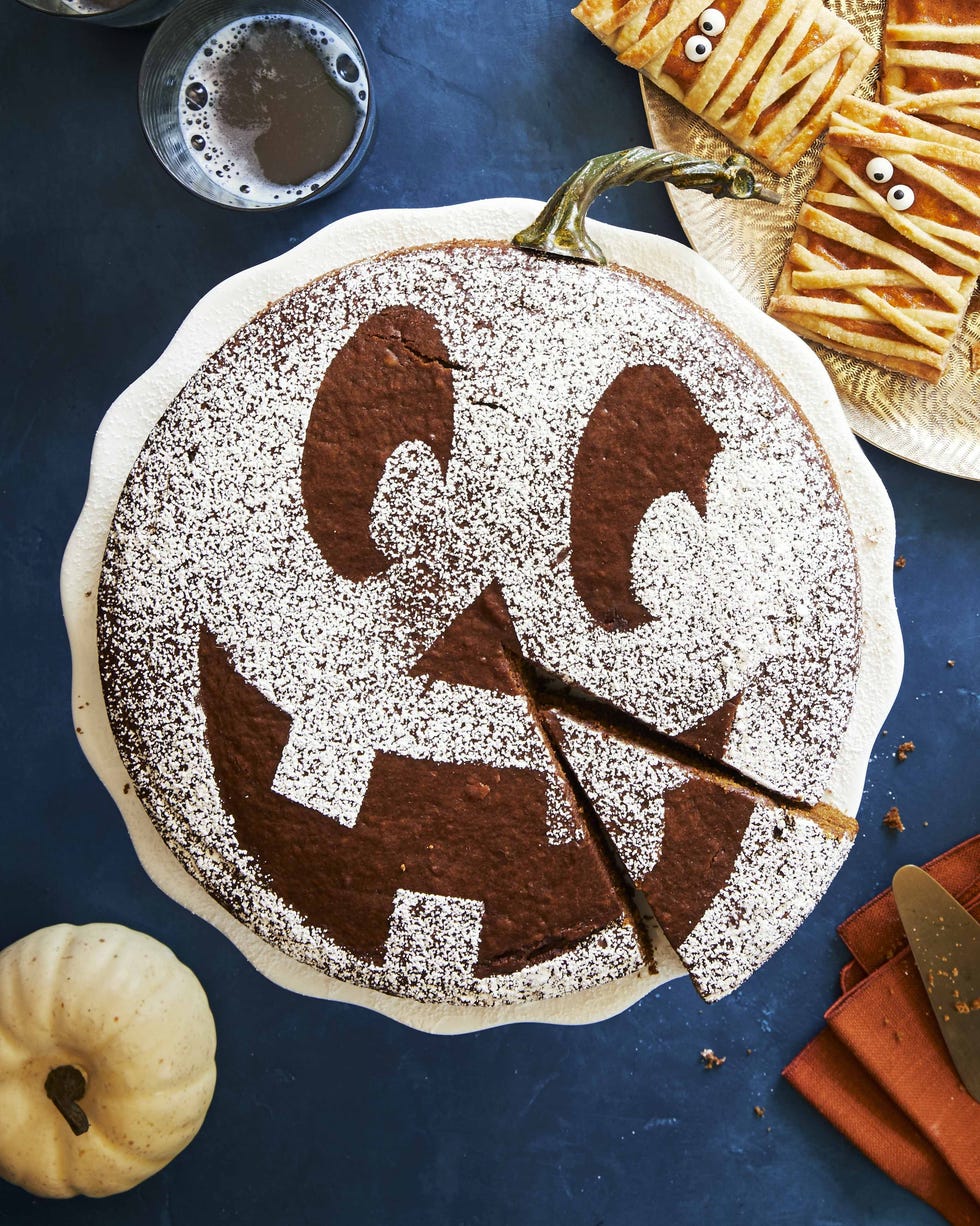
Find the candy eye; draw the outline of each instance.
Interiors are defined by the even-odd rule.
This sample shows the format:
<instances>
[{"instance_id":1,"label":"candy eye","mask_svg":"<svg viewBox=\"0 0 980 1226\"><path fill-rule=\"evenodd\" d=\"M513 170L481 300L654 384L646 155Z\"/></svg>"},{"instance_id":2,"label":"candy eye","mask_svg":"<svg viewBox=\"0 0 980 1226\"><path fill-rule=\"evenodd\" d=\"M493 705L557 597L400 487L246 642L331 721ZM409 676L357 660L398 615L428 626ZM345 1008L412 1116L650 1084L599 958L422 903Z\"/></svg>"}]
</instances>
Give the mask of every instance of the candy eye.
<instances>
[{"instance_id":1,"label":"candy eye","mask_svg":"<svg viewBox=\"0 0 980 1226\"><path fill-rule=\"evenodd\" d=\"M915 196L911 188L905 185L896 185L890 188L886 196L887 203L897 211L906 211L914 204Z\"/></svg>"},{"instance_id":2,"label":"candy eye","mask_svg":"<svg viewBox=\"0 0 980 1226\"><path fill-rule=\"evenodd\" d=\"M695 63L704 62L712 52L712 44L708 39L700 35L693 35L686 41L684 50L686 58Z\"/></svg>"},{"instance_id":3,"label":"candy eye","mask_svg":"<svg viewBox=\"0 0 980 1226\"><path fill-rule=\"evenodd\" d=\"M869 160L866 169L867 177L874 183L881 184L889 182L893 176L894 170L892 163L884 157L876 156Z\"/></svg>"},{"instance_id":4,"label":"candy eye","mask_svg":"<svg viewBox=\"0 0 980 1226\"><path fill-rule=\"evenodd\" d=\"M719 36L726 28L726 19L723 13L715 8L708 8L702 12L698 20L699 29L704 35Z\"/></svg>"}]
</instances>

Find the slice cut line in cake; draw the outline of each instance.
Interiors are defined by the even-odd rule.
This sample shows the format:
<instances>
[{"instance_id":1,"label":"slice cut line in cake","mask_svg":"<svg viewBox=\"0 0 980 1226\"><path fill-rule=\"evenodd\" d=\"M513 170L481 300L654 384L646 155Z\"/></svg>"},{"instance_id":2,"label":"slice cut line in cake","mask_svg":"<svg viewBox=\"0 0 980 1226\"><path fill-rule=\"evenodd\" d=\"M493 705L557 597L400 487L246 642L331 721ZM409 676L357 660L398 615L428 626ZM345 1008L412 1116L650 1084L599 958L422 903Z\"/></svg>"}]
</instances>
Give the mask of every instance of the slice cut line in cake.
<instances>
[{"instance_id":1,"label":"slice cut line in cake","mask_svg":"<svg viewBox=\"0 0 980 1226\"><path fill-rule=\"evenodd\" d=\"M842 865L856 834L856 822L823 805L811 810L775 800L710 770L698 770L636 740L613 735L601 727L558 714L549 716L549 725L569 770L576 776L619 855L630 884L645 898L652 916L688 970L699 993L710 1002L735 990L780 947L808 915L816 900L809 887L816 862L820 863L824 889Z\"/></svg>"},{"instance_id":2,"label":"slice cut line in cake","mask_svg":"<svg viewBox=\"0 0 980 1226\"><path fill-rule=\"evenodd\" d=\"M583 0L571 13L618 55L620 62L632 67L779 175L788 173L824 130L839 102L854 90L873 65L877 54L857 29L815 0L722 0L710 7L704 0Z\"/></svg>"},{"instance_id":3,"label":"slice cut line in cake","mask_svg":"<svg viewBox=\"0 0 980 1226\"><path fill-rule=\"evenodd\" d=\"M819 172L807 196L768 309L770 314L799 334L840 351L934 383L945 370L953 340L963 320L980 273L980 142L891 108L854 98L846 100L832 121Z\"/></svg>"}]
</instances>

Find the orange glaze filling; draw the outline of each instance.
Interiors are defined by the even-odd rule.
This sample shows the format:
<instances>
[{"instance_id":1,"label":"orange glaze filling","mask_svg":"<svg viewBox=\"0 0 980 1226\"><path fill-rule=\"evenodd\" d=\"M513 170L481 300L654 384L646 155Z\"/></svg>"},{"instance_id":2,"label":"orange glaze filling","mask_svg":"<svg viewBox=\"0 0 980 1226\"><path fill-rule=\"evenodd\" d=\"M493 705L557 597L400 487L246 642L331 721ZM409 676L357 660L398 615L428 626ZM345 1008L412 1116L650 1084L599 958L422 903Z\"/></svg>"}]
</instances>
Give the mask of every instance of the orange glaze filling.
<instances>
[{"instance_id":1,"label":"orange glaze filling","mask_svg":"<svg viewBox=\"0 0 980 1226\"><path fill-rule=\"evenodd\" d=\"M962 270L932 253L924 253L916 243L893 230L883 217L827 205L819 205L828 214L920 259L925 255L930 267L939 275L964 276ZM939 193L919 182L912 182L917 200L908 215L926 217L975 232L978 228L977 221ZM804 241L806 248L843 269L853 270L888 265L888 261L805 230ZM876 286L872 291L893 306L948 310L948 305L927 288ZM848 328L860 334L888 339L908 341L906 334L883 320L848 320ZM866 150L834 144L834 148L854 172L864 177L869 154ZM814 187L818 190L854 197L854 193L829 170L822 168ZM853 299L847 290L793 291L830 301L845 302ZM980 192L980 174L949 167L949 173L974 190ZM883 120L880 127L895 130L896 126L891 120ZM880 188L879 194L884 198L890 184Z\"/></svg>"},{"instance_id":2,"label":"orange glaze filling","mask_svg":"<svg viewBox=\"0 0 980 1226\"><path fill-rule=\"evenodd\" d=\"M837 88L845 72L845 64L839 59L827 84L810 109L797 125L797 129L804 128L812 115L818 112ZM781 98L764 110L754 126L753 131L762 130L779 111L790 102L807 83L805 79L796 85ZM798 57L794 57L791 63L795 63Z\"/></svg>"},{"instance_id":3,"label":"orange glaze filling","mask_svg":"<svg viewBox=\"0 0 980 1226\"><path fill-rule=\"evenodd\" d=\"M640 38L645 37L666 15L672 4L672 0L655 0L649 11L645 22L642 28ZM624 0L624 5L629 1Z\"/></svg>"},{"instance_id":4,"label":"orange glaze filling","mask_svg":"<svg viewBox=\"0 0 980 1226\"><path fill-rule=\"evenodd\" d=\"M893 24L901 24L921 22L951 27L972 24L977 20L975 0L889 0L888 13L888 21Z\"/></svg>"},{"instance_id":5,"label":"orange glaze filling","mask_svg":"<svg viewBox=\"0 0 980 1226\"><path fill-rule=\"evenodd\" d=\"M689 60L685 54L685 44L690 37L701 33L696 20L686 28L675 41L663 65L662 71L688 90L696 81L701 70L710 63L710 58L702 63L696 63ZM742 0L705 0L704 8L715 7L724 15L727 26L741 5ZM710 40L716 45L716 40Z\"/></svg>"},{"instance_id":6,"label":"orange glaze filling","mask_svg":"<svg viewBox=\"0 0 980 1226\"><path fill-rule=\"evenodd\" d=\"M977 87L977 76L966 72L922 66L902 68L902 88L911 94L924 96L943 90ZM961 54L976 53L977 48L946 46L945 50Z\"/></svg>"}]
</instances>

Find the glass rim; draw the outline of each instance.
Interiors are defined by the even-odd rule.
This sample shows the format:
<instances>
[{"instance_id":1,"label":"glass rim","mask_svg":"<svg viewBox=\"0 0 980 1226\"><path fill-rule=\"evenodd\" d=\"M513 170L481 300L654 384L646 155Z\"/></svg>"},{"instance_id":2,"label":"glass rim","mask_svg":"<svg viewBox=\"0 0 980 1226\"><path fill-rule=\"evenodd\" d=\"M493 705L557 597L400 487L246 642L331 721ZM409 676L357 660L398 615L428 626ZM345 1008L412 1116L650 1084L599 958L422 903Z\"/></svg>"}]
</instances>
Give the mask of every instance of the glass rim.
<instances>
[{"instance_id":1,"label":"glass rim","mask_svg":"<svg viewBox=\"0 0 980 1226\"><path fill-rule=\"evenodd\" d=\"M376 120L374 94L368 62L357 36L343 17L327 0L301 0L306 4L321 10L334 19L357 53L364 73L367 90L367 103L364 122L356 139L336 166L336 171L313 192L278 203L259 203L213 184L219 194L206 194L181 177L167 159L161 155L149 131L144 104L144 83L153 53L171 18L186 14L188 9L203 6L209 0L182 0L171 14L163 20L153 34L142 58L137 85L137 106L142 134L157 162L176 183L196 198L231 212L265 214L294 208L328 195L346 184L336 182L351 166L358 164L360 151L372 138ZM211 34L238 20L242 10L258 5L260 13L267 12L269 16L294 16L288 11L295 0L261 0L240 0L222 11L220 23ZM200 178L213 183L201 170Z\"/></svg>"},{"instance_id":2,"label":"glass rim","mask_svg":"<svg viewBox=\"0 0 980 1226\"><path fill-rule=\"evenodd\" d=\"M129 11L142 5L144 0L125 0L114 7L83 12L69 7L61 8L31 0L17 0L22 6L42 15L75 23L90 23L98 25L113 25L117 16L121 17ZM144 21L131 23L133 27L148 25L165 20L169 14L167 10L148 17ZM160 4L147 3L143 6L156 10L160 8ZM171 0L169 10L175 9L181 0Z\"/></svg>"}]
</instances>

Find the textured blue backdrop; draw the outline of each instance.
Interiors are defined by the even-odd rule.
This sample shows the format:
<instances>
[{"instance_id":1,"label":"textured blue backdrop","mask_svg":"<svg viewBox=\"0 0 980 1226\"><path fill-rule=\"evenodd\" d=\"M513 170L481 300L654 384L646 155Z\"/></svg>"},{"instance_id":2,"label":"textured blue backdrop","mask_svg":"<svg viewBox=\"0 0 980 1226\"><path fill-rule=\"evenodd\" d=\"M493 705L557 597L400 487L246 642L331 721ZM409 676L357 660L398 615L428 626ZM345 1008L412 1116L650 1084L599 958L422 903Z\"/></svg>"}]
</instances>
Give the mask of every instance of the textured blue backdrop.
<instances>
[{"instance_id":1,"label":"textured blue backdrop","mask_svg":"<svg viewBox=\"0 0 980 1226\"><path fill-rule=\"evenodd\" d=\"M741 1223L926 1226L940 1219L873 1169L780 1080L779 1070L817 1030L843 958L835 924L886 883L900 862L925 860L977 830L980 793L980 487L920 470L868 448L894 500L906 568L895 575L908 658L904 687L871 764L857 848L828 895L798 935L736 997L706 1008L688 984L674 984L612 1021L579 1030L522 1026L453 1040L421 1036L365 1011L292 997L264 980L223 937L164 897L142 874L118 814L76 747L69 710L69 663L57 592L60 556L83 500L93 433L110 401L157 357L190 307L218 280L280 252L338 216L373 207L433 205L497 195L543 196L589 155L646 140L639 95L629 74L570 18L561 0L347 0L342 9L365 45L380 106L377 141L358 178L336 197L279 215L234 215L197 201L168 179L143 144L134 100L146 32L82 30L6 3L0 18L0 147L6 175L0 196L2 351L0 503L4 800L0 824L0 946L50 922L111 920L145 930L167 943L199 974L211 998L220 1037L218 1092L199 1138L166 1171L130 1194L102 1202L44 1203L0 1183L0 1223L187 1226L215 1222L524 1226L560 1220L578 1226L638 1221L693 1226ZM597 217L682 239L661 188L639 187L599 202ZM896 802L908 828L901 836L882 831L879 819ZM729 1059L709 1074L697 1058L706 1045ZM892 750L910 737L917 751L899 766Z\"/></svg>"}]
</instances>

